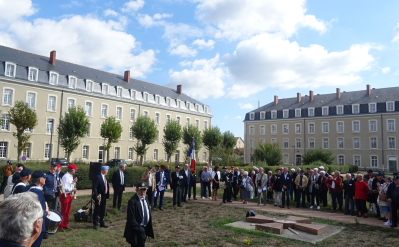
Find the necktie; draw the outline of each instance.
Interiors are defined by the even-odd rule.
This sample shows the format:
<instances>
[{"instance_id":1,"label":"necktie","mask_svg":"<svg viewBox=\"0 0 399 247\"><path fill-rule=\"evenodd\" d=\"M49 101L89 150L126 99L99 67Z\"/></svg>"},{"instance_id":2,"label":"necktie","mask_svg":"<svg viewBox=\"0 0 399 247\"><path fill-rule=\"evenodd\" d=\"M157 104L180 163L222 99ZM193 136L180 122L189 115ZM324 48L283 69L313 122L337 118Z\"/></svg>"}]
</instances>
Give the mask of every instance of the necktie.
<instances>
[{"instance_id":1,"label":"necktie","mask_svg":"<svg viewBox=\"0 0 399 247\"><path fill-rule=\"evenodd\" d=\"M142 199L142 203L144 214L144 225L145 227L148 223L148 213L147 208L144 202L144 199Z\"/></svg>"},{"instance_id":2,"label":"necktie","mask_svg":"<svg viewBox=\"0 0 399 247\"><path fill-rule=\"evenodd\" d=\"M104 178L104 182L105 190L105 194L107 194L107 181L105 175Z\"/></svg>"},{"instance_id":3,"label":"necktie","mask_svg":"<svg viewBox=\"0 0 399 247\"><path fill-rule=\"evenodd\" d=\"M124 183L124 176L122 171L120 171L121 181L121 185L125 184Z\"/></svg>"}]
</instances>

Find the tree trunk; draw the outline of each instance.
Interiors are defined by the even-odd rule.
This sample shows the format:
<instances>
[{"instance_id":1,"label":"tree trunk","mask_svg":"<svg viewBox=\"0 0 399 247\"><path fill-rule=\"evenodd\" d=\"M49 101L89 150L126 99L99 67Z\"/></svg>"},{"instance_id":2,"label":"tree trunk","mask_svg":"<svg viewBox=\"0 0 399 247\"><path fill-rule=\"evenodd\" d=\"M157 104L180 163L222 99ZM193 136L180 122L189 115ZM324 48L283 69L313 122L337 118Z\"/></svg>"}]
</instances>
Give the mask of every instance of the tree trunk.
<instances>
[{"instance_id":1,"label":"tree trunk","mask_svg":"<svg viewBox=\"0 0 399 247\"><path fill-rule=\"evenodd\" d=\"M143 166L143 155L140 155L140 166Z\"/></svg>"},{"instance_id":2,"label":"tree trunk","mask_svg":"<svg viewBox=\"0 0 399 247\"><path fill-rule=\"evenodd\" d=\"M68 151L67 157L68 159L69 164L70 162L70 160L71 152Z\"/></svg>"}]
</instances>

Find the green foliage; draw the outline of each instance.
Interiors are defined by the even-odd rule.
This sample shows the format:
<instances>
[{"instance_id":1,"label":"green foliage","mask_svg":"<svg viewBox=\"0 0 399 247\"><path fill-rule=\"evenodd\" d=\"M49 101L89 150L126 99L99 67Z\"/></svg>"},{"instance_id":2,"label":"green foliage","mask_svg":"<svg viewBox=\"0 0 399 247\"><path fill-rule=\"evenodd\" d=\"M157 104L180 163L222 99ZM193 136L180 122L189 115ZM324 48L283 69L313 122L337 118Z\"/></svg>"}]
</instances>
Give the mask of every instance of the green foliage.
<instances>
[{"instance_id":1,"label":"green foliage","mask_svg":"<svg viewBox=\"0 0 399 247\"><path fill-rule=\"evenodd\" d=\"M62 117L58 126L58 132L60 139L60 145L65 149L68 154L68 160L70 160L70 156L76 149L80 143L80 139L85 136L89 129L89 121L87 117L84 109L80 106L76 107L78 108L73 107L69 108L68 112L66 112L64 117Z\"/></svg>"},{"instance_id":2,"label":"green foliage","mask_svg":"<svg viewBox=\"0 0 399 247\"><path fill-rule=\"evenodd\" d=\"M236 142L237 142L235 138L233 133L229 131L225 131L223 134L223 140L222 144L223 148L227 149L232 151L235 146L236 146Z\"/></svg>"},{"instance_id":3,"label":"green foliage","mask_svg":"<svg viewBox=\"0 0 399 247\"><path fill-rule=\"evenodd\" d=\"M186 146L187 144L187 150L188 150L192 142L192 137L196 138L195 139L195 150L197 158L198 156L198 152L202 147L202 139L201 132L198 128L193 125L188 125L188 128L187 126L183 128L183 142Z\"/></svg>"},{"instance_id":4,"label":"green foliage","mask_svg":"<svg viewBox=\"0 0 399 247\"><path fill-rule=\"evenodd\" d=\"M264 143L266 144L259 143L259 147L255 148L253 158L254 156L254 160L259 161L263 161L270 165L277 165L281 163L282 157L281 150L278 144L279 143L270 144L272 143Z\"/></svg>"},{"instance_id":5,"label":"green foliage","mask_svg":"<svg viewBox=\"0 0 399 247\"><path fill-rule=\"evenodd\" d=\"M16 137L18 142L17 147L17 151L18 155L17 160L19 160L22 152L26 147L29 144L30 134L24 130L29 129L33 129L37 124L37 116L35 111L28 106L28 104L22 101L16 101L14 107L11 108L8 113L10 118L10 123L16 127L16 131L12 133L14 137Z\"/></svg>"},{"instance_id":6,"label":"green foliage","mask_svg":"<svg viewBox=\"0 0 399 247\"><path fill-rule=\"evenodd\" d=\"M222 143L223 139L220 129L216 126L212 127L212 126L206 129L205 129L202 135L203 143L206 148L209 152L208 153L209 157L209 161L212 162L212 154L216 147L217 148Z\"/></svg>"},{"instance_id":7,"label":"green foliage","mask_svg":"<svg viewBox=\"0 0 399 247\"><path fill-rule=\"evenodd\" d=\"M311 164L311 163L316 161L320 161L328 165L332 165L335 159L334 155L332 150L326 149L309 149L302 157L303 163L307 165L307 164Z\"/></svg>"},{"instance_id":8,"label":"green foliage","mask_svg":"<svg viewBox=\"0 0 399 247\"><path fill-rule=\"evenodd\" d=\"M105 119L101 126L100 134L102 138L106 139L107 140L107 144L104 148L107 152L107 163L109 160L109 150L111 147L112 143L117 143L119 140L123 131L123 129L119 121L116 121L115 117L113 116Z\"/></svg>"},{"instance_id":9,"label":"green foliage","mask_svg":"<svg viewBox=\"0 0 399 247\"><path fill-rule=\"evenodd\" d=\"M140 165L142 165L143 161L143 157L146 153L148 149L148 145L154 143L157 135L157 128L154 121L148 117L144 116L141 116L137 118L137 119L133 124L132 128L133 136L137 139L137 143L136 147L133 148L140 157Z\"/></svg>"},{"instance_id":10,"label":"green foliage","mask_svg":"<svg viewBox=\"0 0 399 247\"><path fill-rule=\"evenodd\" d=\"M162 143L164 147L164 149L168 156L168 161L172 160L171 159L171 156L175 153L179 143L182 137L182 130L180 125L177 120L172 120L164 126L164 134Z\"/></svg>"}]
</instances>

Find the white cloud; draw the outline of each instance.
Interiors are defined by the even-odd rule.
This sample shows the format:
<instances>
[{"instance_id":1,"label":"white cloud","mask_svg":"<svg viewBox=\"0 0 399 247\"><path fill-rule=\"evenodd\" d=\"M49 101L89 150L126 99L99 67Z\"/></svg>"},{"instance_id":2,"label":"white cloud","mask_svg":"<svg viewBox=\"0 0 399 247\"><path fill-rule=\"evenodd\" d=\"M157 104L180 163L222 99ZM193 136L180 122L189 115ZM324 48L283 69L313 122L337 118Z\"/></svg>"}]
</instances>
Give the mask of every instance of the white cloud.
<instances>
[{"instance_id":1,"label":"white cloud","mask_svg":"<svg viewBox=\"0 0 399 247\"><path fill-rule=\"evenodd\" d=\"M61 5L62 8L69 8L78 7L82 6L82 3L78 1L74 0L72 0L68 3L64 4Z\"/></svg>"},{"instance_id":2,"label":"white cloud","mask_svg":"<svg viewBox=\"0 0 399 247\"><path fill-rule=\"evenodd\" d=\"M242 109L253 109L254 107L252 104L248 103L243 105L239 108Z\"/></svg>"},{"instance_id":3,"label":"white cloud","mask_svg":"<svg viewBox=\"0 0 399 247\"><path fill-rule=\"evenodd\" d=\"M134 1L130 1L125 3L123 9L122 7L122 12L128 12L132 13L137 11L143 7L145 3L143 0L138 0Z\"/></svg>"},{"instance_id":4,"label":"white cloud","mask_svg":"<svg viewBox=\"0 0 399 247\"><path fill-rule=\"evenodd\" d=\"M205 99L209 97L218 98L224 95L225 93L223 89L226 84L222 81L225 76L224 71L220 68L219 63L219 53L214 58L207 60L206 59L196 60L192 63L192 69L185 69L179 72L175 71L170 71L170 76L168 86L175 88L174 87L179 84L183 84L183 92L189 95L194 98L199 99Z\"/></svg>"},{"instance_id":5,"label":"white cloud","mask_svg":"<svg viewBox=\"0 0 399 247\"><path fill-rule=\"evenodd\" d=\"M301 27L308 27L321 33L326 32L328 24L312 15L306 15L305 0L293 0L279 1L271 0L253 1L231 0L192 0L198 3L196 7L196 18L205 23L212 25L215 29L214 33L216 38L226 38L230 40L243 39L265 32L273 33L277 33L285 37L291 37Z\"/></svg>"},{"instance_id":6,"label":"white cloud","mask_svg":"<svg viewBox=\"0 0 399 247\"><path fill-rule=\"evenodd\" d=\"M225 116L224 119L227 119L228 117L229 116Z\"/></svg>"},{"instance_id":7,"label":"white cloud","mask_svg":"<svg viewBox=\"0 0 399 247\"><path fill-rule=\"evenodd\" d=\"M174 15L163 13L161 14L159 13L155 14L154 13L153 19L158 20L164 19L165 18L169 18L173 16Z\"/></svg>"},{"instance_id":8,"label":"white cloud","mask_svg":"<svg viewBox=\"0 0 399 247\"><path fill-rule=\"evenodd\" d=\"M238 44L234 53L225 55L222 60L226 66L229 72L234 85L228 89L227 97L234 98L240 98L249 96L270 87L281 89L290 89L299 87L308 88L316 88L322 86L332 86L345 85L360 82L362 78L357 73L370 68L374 60L373 56L369 55L369 50L374 47L370 45L353 45L347 50L336 52L329 52L323 47L319 45L311 45L308 47L300 47L298 43L289 41L277 36L266 34L262 34L254 37L248 40L242 41Z\"/></svg>"},{"instance_id":9,"label":"white cloud","mask_svg":"<svg viewBox=\"0 0 399 247\"><path fill-rule=\"evenodd\" d=\"M185 45L180 45L175 48L170 50L170 54L173 55L178 55L182 57L193 57L197 55L197 50L195 49L190 48Z\"/></svg>"},{"instance_id":10,"label":"white cloud","mask_svg":"<svg viewBox=\"0 0 399 247\"><path fill-rule=\"evenodd\" d=\"M11 0L13 1L5 0L1 0L0 3L0 27L2 27L2 23L3 24L7 26L8 24L13 22L26 16L30 16L37 12L37 9L32 6L32 4L31 0Z\"/></svg>"},{"instance_id":11,"label":"white cloud","mask_svg":"<svg viewBox=\"0 0 399 247\"><path fill-rule=\"evenodd\" d=\"M165 25L165 23L162 19L171 17L173 15L162 13L164 14L160 14L158 13L153 15L152 17L147 14L138 14L137 19L140 24L146 28L159 25Z\"/></svg>"},{"instance_id":12,"label":"white cloud","mask_svg":"<svg viewBox=\"0 0 399 247\"><path fill-rule=\"evenodd\" d=\"M383 74L388 73L390 72L390 67L385 67L381 69L382 73L385 73Z\"/></svg>"},{"instance_id":13,"label":"white cloud","mask_svg":"<svg viewBox=\"0 0 399 247\"><path fill-rule=\"evenodd\" d=\"M179 62L179 65L183 67L190 66L192 65L192 62L190 61L184 60L186 61Z\"/></svg>"},{"instance_id":14,"label":"white cloud","mask_svg":"<svg viewBox=\"0 0 399 247\"><path fill-rule=\"evenodd\" d=\"M236 116L236 119L241 119L241 116Z\"/></svg>"},{"instance_id":15,"label":"white cloud","mask_svg":"<svg viewBox=\"0 0 399 247\"><path fill-rule=\"evenodd\" d=\"M204 39L198 39L196 40L191 44L196 45L197 45L199 49L204 49L206 48L213 49L214 47L215 42L212 40L205 41Z\"/></svg>"},{"instance_id":16,"label":"white cloud","mask_svg":"<svg viewBox=\"0 0 399 247\"><path fill-rule=\"evenodd\" d=\"M115 11L110 9L106 9L104 12L104 16L110 16L117 17L118 15L119 14Z\"/></svg>"},{"instance_id":17,"label":"white cloud","mask_svg":"<svg viewBox=\"0 0 399 247\"><path fill-rule=\"evenodd\" d=\"M155 53L152 49L146 50L142 50L134 37L124 31L126 22L123 18L118 21L105 21L92 16L83 16L75 15L70 17L65 17L58 21L40 18L28 21L21 18L11 23L5 28L0 28L0 44L8 45L23 50L39 54L48 56L51 50L57 50L57 58L70 62L100 69L105 69L109 71L121 74L125 70L130 69L132 77L145 77L145 74L152 71L152 67L156 60ZM34 11L25 10L20 16L28 15L25 13L34 13Z\"/></svg>"},{"instance_id":18,"label":"white cloud","mask_svg":"<svg viewBox=\"0 0 399 247\"><path fill-rule=\"evenodd\" d=\"M394 29L395 36L392 41L393 42L399 42L399 22L396 27Z\"/></svg>"}]
</instances>

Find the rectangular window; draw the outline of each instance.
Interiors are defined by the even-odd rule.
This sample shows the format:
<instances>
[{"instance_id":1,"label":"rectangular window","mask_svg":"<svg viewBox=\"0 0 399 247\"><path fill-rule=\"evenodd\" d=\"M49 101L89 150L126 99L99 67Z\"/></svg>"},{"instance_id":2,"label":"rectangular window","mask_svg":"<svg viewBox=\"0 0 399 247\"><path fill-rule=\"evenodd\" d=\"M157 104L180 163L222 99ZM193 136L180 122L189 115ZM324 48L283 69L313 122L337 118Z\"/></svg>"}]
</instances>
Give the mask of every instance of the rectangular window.
<instances>
[{"instance_id":1,"label":"rectangular window","mask_svg":"<svg viewBox=\"0 0 399 247\"><path fill-rule=\"evenodd\" d=\"M6 105L12 105L13 95L13 90L11 89L4 89L3 100L3 104Z\"/></svg>"},{"instance_id":2,"label":"rectangular window","mask_svg":"<svg viewBox=\"0 0 399 247\"><path fill-rule=\"evenodd\" d=\"M46 129L46 133L49 134L53 133L52 132L54 133L53 125L54 121L54 119L47 119Z\"/></svg>"},{"instance_id":3,"label":"rectangular window","mask_svg":"<svg viewBox=\"0 0 399 247\"><path fill-rule=\"evenodd\" d=\"M360 138L354 138L353 141L353 148L355 149L359 149L360 147Z\"/></svg>"},{"instance_id":4,"label":"rectangular window","mask_svg":"<svg viewBox=\"0 0 399 247\"><path fill-rule=\"evenodd\" d=\"M206 121L204 121L204 129L206 130L208 127L208 122Z\"/></svg>"},{"instance_id":5,"label":"rectangular window","mask_svg":"<svg viewBox=\"0 0 399 247\"><path fill-rule=\"evenodd\" d=\"M47 109L51 111L55 111L56 107L56 97L54 96L48 96L48 107Z\"/></svg>"},{"instance_id":6,"label":"rectangular window","mask_svg":"<svg viewBox=\"0 0 399 247\"><path fill-rule=\"evenodd\" d=\"M128 148L128 160L132 160L133 158L133 148Z\"/></svg>"},{"instance_id":7,"label":"rectangular window","mask_svg":"<svg viewBox=\"0 0 399 247\"><path fill-rule=\"evenodd\" d=\"M144 102L148 102L148 93L145 93L144 96Z\"/></svg>"},{"instance_id":8,"label":"rectangular window","mask_svg":"<svg viewBox=\"0 0 399 247\"><path fill-rule=\"evenodd\" d=\"M14 64L6 63L7 64L6 66L6 70L5 75L11 77L15 77L16 66Z\"/></svg>"},{"instance_id":9,"label":"rectangular window","mask_svg":"<svg viewBox=\"0 0 399 247\"><path fill-rule=\"evenodd\" d=\"M277 117L277 111L271 111L271 117L272 119L276 119Z\"/></svg>"},{"instance_id":10,"label":"rectangular window","mask_svg":"<svg viewBox=\"0 0 399 247\"><path fill-rule=\"evenodd\" d=\"M101 107L101 116L102 118L106 118L108 115L108 105L102 104Z\"/></svg>"},{"instance_id":11,"label":"rectangular window","mask_svg":"<svg viewBox=\"0 0 399 247\"><path fill-rule=\"evenodd\" d=\"M188 101L186 104L187 110L190 110L191 106L191 105Z\"/></svg>"},{"instance_id":12,"label":"rectangular window","mask_svg":"<svg viewBox=\"0 0 399 247\"><path fill-rule=\"evenodd\" d=\"M301 134L301 124L297 123L296 125L295 123L295 130L296 134Z\"/></svg>"},{"instance_id":13,"label":"rectangular window","mask_svg":"<svg viewBox=\"0 0 399 247\"><path fill-rule=\"evenodd\" d=\"M86 91L87 91L91 92L93 87L93 82L91 81L86 81Z\"/></svg>"},{"instance_id":14,"label":"rectangular window","mask_svg":"<svg viewBox=\"0 0 399 247\"><path fill-rule=\"evenodd\" d=\"M159 125L160 119L160 114L159 113L155 113L155 119L154 120L156 125Z\"/></svg>"},{"instance_id":15,"label":"rectangular window","mask_svg":"<svg viewBox=\"0 0 399 247\"><path fill-rule=\"evenodd\" d=\"M388 131L395 131L395 120L387 120L387 127Z\"/></svg>"},{"instance_id":16,"label":"rectangular window","mask_svg":"<svg viewBox=\"0 0 399 247\"><path fill-rule=\"evenodd\" d=\"M375 113L376 111L376 103L369 103L369 113Z\"/></svg>"},{"instance_id":17,"label":"rectangular window","mask_svg":"<svg viewBox=\"0 0 399 247\"><path fill-rule=\"evenodd\" d=\"M260 115L260 119L265 119L265 112L261 112Z\"/></svg>"},{"instance_id":18,"label":"rectangular window","mask_svg":"<svg viewBox=\"0 0 399 247\"><path fill-rule=\"evenodd\" d=\"M0 158L6 158L7 156L7 154L8 142L0 142Z\"/></svg>"},{"instance_id":19,"label":"rectangular window","mask_svg":"<svg viewBox=\"0 0 399 247\"><path fill-rule=\"evenodd\" d=\"M360 132L360 122L358 121L353 121L352 124L352 131L355 132Z\"/></svg>"},{"instance_id":20,"label":"rectangular window","mask_svg":"<svg viewBox=\"0 0 399 247\"><path fill-rule=\"evenodd\" d=\"M369 131L372 132L376 132L377 130L377 122L375 120L371 120L370 122L369 120Z\"/></svg>"},{"instance_id":21,"label":"rectangular window","mask_svg":"<svg viewBox=\"0 0 399 247\"><path fill-rule=\"evenodd\" d=\"M395 137L389 137L388 142L389 149L395 149L396 148Z\"/></svg>"},{"instance_id":22,"label":"rectangular window","mask_svg":"<svg viewBox=\"0 0 399 247\"><path fill-rule=\"evenodd\" d=\"M315 124L313 123L309 123L308 126L308 130L309 134L314 134L315 132Z\"/></svg>"},{"instance_id":23,"label":"rectangular window","mask_svg":"<svg viewBox=\"0 0 399 247\"><path fill-rule=\"evenodd\" d=\"M34 109L35 107L36 94L34 93L28 92L27 98L27 102L28 106L29 107Z\"/></svg>"},{"instance_id":24,"label":"rectangular window","mask_svg":"<svg viewBox=\"0 0 399 247\"><path fill-rule=\"evenodd\" d=\"M166 115L166 123L168 124L169 123L171 118L170 115Z\"/></svg>"},{"instance_id":25,"label":"rectangular window","mask_svg":"<svg viewBox=\"0 0 399 247\"><path fill-rule=\"evenodd\" d=\"M130 128L129 129L129 140L133 140L133 131L132 127Z\"/></svg>"},{"instance_id":26,"label":"rectangular window","mask_svg":"<svg viewBox=\"0 0 399 247\"><path fill-rule=\"evenodd\" d=\"M314 138L310 138L312 139L309 139L309 147L310 149L314 149L315 147L315 143Z\"/></svg>"},{"instance_id":27,"label":"rectangular window","mask_svg":"<svg viewBox=\"0 0 399 247\"><path fill-rule=\"evenodd\" d=\"M265 139L261 138L263 139L260 140L262 144L265 144Z\"/></svg>"},{"instance_id":28,"label":"rectangular window","mask_svg":"<svg viewBox=\"0 0 399 247\"><path fill-rule=\"evenodd\" d=\"M170 106L170 99L168 97L166 101L167 106Z\"/></svg>"},{"instance_id":29,"label":"rectangular window","mask_svg":"<svg viewBox=\"0 0 399 247\"><path fill-rule=\"evenodd\" d=\"M158 142L159 138L159 131L157 131L156 134L155 142Z\"/></svg>"},{"instance_id":30,"label":"rectangular window","mask_svg":"<svg viewBox=\"0 0 399 247\"><path fill-rule=\"evenodd\" d=\"M120 148L119 147L115 147L115 159L119 159L120 157Z\"/></svg>"},{"instance_id":31,"label":"rectangular window","mask_svg":"<svg viewBox=\"0 0 399 247\"><path fill-rule=\"evenodd\" d=\"M134 100L136 99L136 91L132 90L131 91L131 99Z\"/></svg>"},{"instance_id":32,"label":"rectangular window","mask_svg":"<svg viewBox=\"0 0 399 247\"><path fill-rule=\"evenodd\" d=\"M177 100L177 108L180 109L181 107L181 101L179 100ZM207 107L205 107L205 111L207 114Z\"/></svg>"},{"instance_id":33,"label":"rectangular window","mask_svg":"<svg viewBox=\"0 0 399 247\"><path fill-rule=\"evenodd\" d=\"M178 115L176 118L176 119L179 125L181 124L181 119Z\"/></svg>"},{"instance_id":34,"label":"rectangular window","mask_svg":"<svg viewBox=\"0 0 399 247\"><path fill-rule=\"evenodd\" d=\"M295 109L295 117L301 117L301 109Z\"/></svg>"},{"instance_id":35,"label":"rectangular window","mask_svg":"<svg viewBox=\"0 0 399 247\"><path fill-rule=\"evenodd\" d=\"M254 140L250 139L250 147L251 149L254 148Z\"/></svg>"},{"instance_id":36,"label":"rectangular window","mask_svg":"<svg viewBox=\"0 0 399 247\"><path fill-rule=\"evenodd\" d=\"M371 138L370 139L370 148L372 149L376 149L377 147L377 138L373 137Z\"/></svg>"},{"instance_id":37,"label":"rectangular window","mask_svg":"<svg viewBox=\"0 0 399 247\"><path fill-rule=\"evenodd\" d=\"M144 117L148 117L148 112L147 111L143 111L143 115Z\"/></svg>"},{"instance_id":38,"label":"rectangular window","mask_svg":"<svg viewBox=\"0 0 399 247\"><path fill-rule=\"evenodd\" d=\"M289 110L283 110L283 118L288 118L289 116Z\"/></svg>"},{"instance_id":39,"label":"rectangular window","mask_svg":"<svg viewBox=\"0 0 399 247\"><path fill-rule=\"evenodd\" d=\"M2 123L1 130L4 130L9 131L10 129L10 124L9 115L7 114L2 114Z\"/></svg>"},{"instance_id":40,"label":"rectangular window","mask_svg":"<svg viewBox=\"0 0 399 247\"><path fill-rule=\"evenodd\" d=\"M250 120L254 120L254 118L255 114L254 113L250 113Z\"/></svg>"},{"instance_id":41,"label":"rectangular window","mask_svg":"<svg viewBox=\"0 0 399 247\"><path fill-rule=\"evenodd\" d=\"M308 115L309 117L313 117L314 115L314 108L309 108L308 111Z\"/></svg>"},{"instance_id":42,"label":"rectangular window","mask_svg":"<svg viewBox=\"0 0 399 247\"><path fill-rule=\"evenodd\" d=\"M135 109L130 109L130 121L135 121Z\"/></svg>"},{"instance_id":43,"label":"rectangular window","mask_svg":"<svg viewBox=\"0 0 399 247\"><path fill-rule=\"evenodd\" d=\"M329 107L322 107L322 115L325 116L329 115Z\"/></svg>"},{"instance_id":44,"label":"rectangular window","mask_svg":"<svg viewBox=\"0 0 399 247\"><path fill-rule=\"evenodd\" d=\"M89 123L88 122L87 127L86 137L90 137L90 130L91 124Z\"/></svg>"},{"instance_id":45,"label":"rectangular window","mask_svg":"<svg viewBox=\"0 0 399 247\"><path fill-rule=\"evenodd\" d=\"M337 122L337 132L340 133L344 133L344 122Z\"/></svg>"},{"instance_id":46,"label":"rectangular window","mask_svg":"<svg viewBox=\"0 0 399 247\"><path fill-rule=\"evenodd\" d=\"M338 106L336 107L337 115L343 115L344 112L343 107L344 106Z\"/></svg>"},{"instance_id":47,"label":"rectangular window","mask_svg":"<svg viewBox=\"0 0 399 247\"><path fill-rule=\"evenodd\" d=\"M91 116L92 112L92 102L85 102L85 110L86 116Z\"/></svg>"},{"instance_id":48,"label":"rectangular window","mask_svg":"<svg viewBox=\"0 0 399 247\"><path fill-rule=\"evenodd\" d=\"M109 90L108 89L108 85L104 84L102 86L102 94L107 95Z\"/></svg>"},{"instance_id":49,"label":"rectangular window","mask_svg":"<svg viewBox=\"0 0 399 247\"><path fill-rule=\"evenodd\" d=\"M58 82L58 74L56 73L51 72L50 75L50 79L49 83L53 85L56 85Z\"/></svg>"},{"instance_id":50,"label":"rectangular window","mask_svg":"<svg viewBox=\"0 0 399 247\"><path fill-rule=\"evenodd\" d=\"M190 124L190 119L188 118L186 118L186 126L187 128Z\"/></svg>"},{"instance_id":51,"label":"rectangular window","mask_svg":"<svg viewBox=\"0 0 399 247\"><path fill-rule=\"evenodd\" d=\"M288 134L289 132L289 125L287 124L283 124L283 134Z\"/></svg>"},{"instance_id":52,"label":"rectangular window","mask_svg":"<svg viewBox=\"0 0 399 247\"><path fill-rule=\"evenodd\" d=\"M117 97L122 97L122 88L117 88Z\"/></svg>"},{"instance_id":53,"label":"rectangular window","mask_svg":"<svg viewBox=\"0 0 399 247\"><path fill-rule=\"evenodd\" d=\"M84 159L88 159L89 147L90 146L83 146L83 151L82 158Z\"/></svg>"},{"instance_id":54,"label":"rectangular window","mask_svg":"<svg viewBox=\"0 0 399 247\"><path fill-rule=\"evenodd\" d=\"M74 77L69 77L68 87L74 89L76 88L76 78Z\"/></svg>"},{"instance_id":55,"label":"rectangular window","mask_svg":"<svg viewBox=\"0 0 399 247\"><path fill-rule=\"evenodd\" d=\"M29 68L29 79L27 80L33 81L37 81L38 77L38 70L33 68Z\"/></svg>"},{"instance_id":56,"label":"rectangular window","mask_svg":"<svg viewBox=\"0 0 399 247\"><path fill-rule=\"evenodd\" d=\"M116 107L116 119L120 120L121 118L122 120L122 107Z\"/></svg>"},{"instance_id":57,"label":"rectangular window","mask_svg":"<svg viewBox=\"0 0 399 247\"><path fill-rule=\"evenodd\" d=\"M283 142L283 147L284 149L288 149L289 147L289 143L288 139L284 139Z\"/></svg>"},{"instance_id":58,"label":"rectangular window","mask_svg":"<svg viewBox=\"0 0 399 247\"><path fill-rule=\"evenodd\" d=\"M203 152L203 162L206 162L206 156L207 158L206 152ZM166 159L165 158L165 160L166 160Z\"/></svg>"},{"instance_id":59,"label":"rectangular window","mask_svg":"<svg viewBox=\"0 0 399 247\"><path fill-rule=\"evenodd\" d=\"M289 159L288 154L284 154L283 156L283 160L284 164L288 164L289 161L287 160L289 160L288 157Z\"/></svg>"},{"instance_id":60,"label":"rectangular window","mask_svg":"<svg viewBox=\"0 0 399 247\"><path fill-rule=\"evenodd\" d=\"M377 167L378 165L378 160L377 156L371 156L371 167Z\"/></svg>"},{"instance_id":61,"label":"rectangular window","mask_svg":"<svg viewBox=\"0 0 399 247\"><path fill-rule=\"evenodd\" d=\"M296 139L296 148L300 149L301 147L301 139Z\"/></svg>"},{"instance_id":62,"label":"rectangular window","mask_svg":"<svg viewBox=\"0 0 399 247\"><path fill-rule=\"evenodd\" d=\"M175 162L179 162L180 155L180 151L178 149L175 154Z\"/></svg>"},{"instance_id":63,"label":"rectangular window","mask_svg":"<svg viewBox=\"0 0 399 247\"><path fill-rule=\"evenodd\" d=\"M25 147L25 148L22 153L22 156L27 156L25 157L30 158L31 143L28 143Z\"/></svg>"},{"instance_id":64,"label":"rectangular window","mask_svg":"<svg viewBox=\"0 0 399 247\"><path fill-rule=\"evenodd\" d=\"M323 138L323 147L324 149L328 149L329 147L329 143L328 138Z\"/></svg>"},{"instance_id":65,"label":"rectangular window","mask_svg":"<svg viewBox=\"0 0 399 247\"><path fill-rule=\"evenodd\" d=\"M271 139L271 144L274 144L278 141L274 138ZM264 139L262 140L264 141ZM264 144L264 142L262 143Z\"/></svg>"},{"instance_id":66,"label":"rectangular window","mask_svg":"<svg viewBox=\"0 0 399 247\"><path fill-rule=\"evenodd\" d=\"M271 124L271 134L277 134L277 125L273 124L272 126Z\"/></svg>"},{"instance_id":67,"label":"rectangular window","mask_svg":"<svg viewBox=\"0 0 399 247\"><path fill-rule=\"evenodd\" d=\"M323 134L324 133L328 133L329 131L329 123L322 123Z\"/></svg>"},{"instance_id":68,"label":"rectangular window","mask_svg":"<svg viewBox=\"0 0 399 247\"><path fill-rule=\"evenodd\" d=\"M50 144L45 144L45 153L44 154L45 158L49 158L50 156Z\"/></svg>"},{"instance_id":69,"label":"rectangular window","mask_svg":"<svg viewBox=\"0 0 399 247\"><path fill-rule=\"evenodd\" d=\"M198 130L199 128L199 120L195 120L195 126Z\"/></svg>"},{"instance_id":70,"label":"rectangular window","mask_svg":"<svg viewBox=\"0 0 399 247\"><path fill-rule=\"evenodd\" d=\"M358 104L354 104L353 106L352 104L352 114L359 114L360 110L359 112L359 105Z\"/></svg>"},{"instance_id":71,"label":"rectangular window","mask_svg":"<svg viewBox=\"0 0 399 247\"><path fill-rule=\"evenodd\" d=\"M338 138L338 149L343 149L344 147L344 139L342 138Z\"/></svg>"},{"instance_id":72,"label":"rectangular window","mask_svg":"<svg viewBox=\"0 0 399 247\"><path fill-rule=\"evenodd\" d=\"M75 107L75 100L73 99L68 99L67 102L67 109L69 110L71 108Z\"/></svg>"},{"instance_id":73,"label":"rectangular window","mask_svg":"<svg viewBox=\"0 0 399 247\"><path fill-rule=\"evenodd\" d=\"M354 157L354 165L359 166L360 166L360 156L356 155Z\"/></svg>"},{"instance_id":74,"label":"rectangular window","mask_svg":"<svg viewBox=\"0 0 399 247\"><path fill-rule=\"evenodd\" d=\"M265 135L265 126L260 126L260 133L261 135Z\"/></svg>"},{"instance_id":75,"label":"rectangular window","mask_svg":"<svg viewBox=\"0 0 399 247\"><path fill-rule=\"evenodd\" d=\"M338 158L338 164L340 165L344 165L345 164L344 160L344 156L343 155L339 155Z\"/></svg>"},{"instance_id":76,"label":"rectangular window","mask_svg":"<svg viewBox=\"0 0 399 247\"><path fill-rule=\"evenodd\" d=\"M254 127L252 126L250 126L249 131L250 135L254 135Z\"/></svg>"},{"instance_id":77,"label":"rectangular window","mask_svg":"<svg viewBox=\"0 0 399 247\"><path fill-rule=\"evenodd\" d=\"M395 111L395 106L394 102L390 101L392 102L387 102L386 105L386 110L389 111Z\"/></svg>"}]
</instances>

